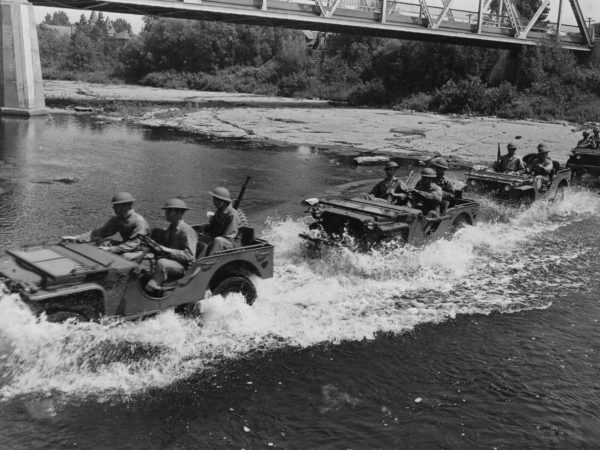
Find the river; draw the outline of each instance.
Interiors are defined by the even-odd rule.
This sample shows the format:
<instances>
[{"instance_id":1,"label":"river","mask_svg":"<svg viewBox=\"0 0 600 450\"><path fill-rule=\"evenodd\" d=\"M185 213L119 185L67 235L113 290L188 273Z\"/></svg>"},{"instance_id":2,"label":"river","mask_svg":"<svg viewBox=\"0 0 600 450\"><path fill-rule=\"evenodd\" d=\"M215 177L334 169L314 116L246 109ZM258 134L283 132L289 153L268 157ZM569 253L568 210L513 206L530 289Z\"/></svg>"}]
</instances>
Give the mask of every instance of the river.
<instances>
[{"instance_id":1,"label":"river","mask_svg":"<svg viewBox=\"0 0 600 450\"><path fill-rule=\"evenodd\" d=\"M211 203L207 191L220 184L237 191L247 175L253 177L242 206L251 220L276 249L275 277L259 284L256 304L250 308L239 298L204 300L200 319L185 318L169 312L139 323L54 324L36 320L14 295L0 297L0 448L246 448L594 448L600 440L599 386L600 340L598 292L600 196L588 191L568 191L563 202L534 204L529 210L509 209L480 196L480 223L422 247L404 246L364 255L339 248L316 258L309 258L297 234L305 229L301 199L326 194L348 195L362 190L381 174L381 167L355 167L350 157L318 147L261 145L227 141L210 142L160 129L152 130L80 116L58 116L28 119L0 118L0 245L4 250L23 244L56 240L57 236L84 231L104 221L111 212L109 199L115 190L129 190L137 199L135 207L156 227L164 224L160 207L169 197L180 196L189 204L188 222L202 222ZM399 175L407 176L410 168L405 165Z\"/></svg>"}]
</instances>

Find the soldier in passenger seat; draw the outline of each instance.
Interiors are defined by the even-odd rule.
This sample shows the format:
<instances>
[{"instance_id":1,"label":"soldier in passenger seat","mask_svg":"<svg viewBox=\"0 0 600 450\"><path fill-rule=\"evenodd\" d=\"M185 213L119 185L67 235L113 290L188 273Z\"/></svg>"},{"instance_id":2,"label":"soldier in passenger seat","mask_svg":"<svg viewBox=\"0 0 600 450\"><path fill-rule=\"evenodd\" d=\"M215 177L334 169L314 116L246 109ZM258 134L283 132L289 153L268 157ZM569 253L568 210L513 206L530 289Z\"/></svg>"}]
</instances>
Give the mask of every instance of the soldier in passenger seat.
<instances>
[{"instance_id":1,"label":"soldier in passenger seat","mask_svg":"<svg viewBox=\"0 0 600 450\"><path fill-rule=\"evenodd\" d=\"M234 248L239 246L239 235L240 219L238 211L231 206L232 200L229 191L223 187L218 187L209 193L213 198L213 202L217 210L210 219L208 226L203 233L199 233L198 237L200 242L203 247L198 256L207 256L225 250Z\"/></svg>"}]
</instances>

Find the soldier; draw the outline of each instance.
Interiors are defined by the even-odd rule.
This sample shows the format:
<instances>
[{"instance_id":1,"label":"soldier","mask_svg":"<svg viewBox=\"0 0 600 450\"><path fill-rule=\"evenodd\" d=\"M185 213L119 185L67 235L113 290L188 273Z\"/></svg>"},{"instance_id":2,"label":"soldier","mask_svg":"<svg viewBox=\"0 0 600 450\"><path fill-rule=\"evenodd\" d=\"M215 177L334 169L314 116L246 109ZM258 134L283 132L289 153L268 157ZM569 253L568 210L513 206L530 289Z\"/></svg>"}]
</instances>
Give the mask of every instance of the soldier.
<instances>
[{"instance_id":1,"label":"soldier","mask_svg":"<svg viewBox=\"0 0 600 450\"><path fill-rule=\"evenodd\" d=\"M593 142L593 146L592 148L596 149L600 147L600 130L598 127L594 127L593 130L593 138L591 139Z\"/></svg>"},{"instance_id":2,"label":"soldier","mask_svg":"<svg viewBox=\"0 0 600 450\"><path fill-rule=\"evenodd\" d=\"M544 144L540 143L537 148L538 152L537 158L532 161L529 167L529 171L538 179L548 182L553 170L553 164L552 160L548 156L549 152Z\"/></svg>"},{"instance_id":3,"label":"soldier","mask_svg":"<svg viewBox=\"0 0 600 450\"><path fill-rule=\"evenodd\" d=\"M497 162L494 169L498 172L504 173L524 171L526 169L525 165L520 157L516 156L516 152L517 148L514 143L509 143L507 146L507 154L503 155Z\"/></svg>"},{"instance_id":4,"label":"soldier","mask_svg":"<svg viewBox=\"0 0 600 450\"><path fill-rule=\"evenodd\" d=\"M203 232L199 234L199 240L204 246L202 253L208 255L221 251L237 247L240 244L237 242L239 234L240 220L239 213L231 206L232 200L229 191L223 187L218 187L209 193L213 198L213 203L217 210L210 219L208 227Z\"/></svg>"},{"instance_id":5,"label":"soldier","mask_svg":"<svg viewBox=\"0 0 600 450\"><path fill-rule=\"evenodd\" d=\"M104 225L89 232L83 234L72 236L62 236L63 241L72 242L89 242L110 237L116 234L120 234L122 241L119 243L108 242L100 246L100 248L123 256L129 259L133 259L137 255L136 251L140 244L139 235L147 235L149 228L145 219L140 215L134 211L132 206L135 199L130 193L124 192L117 192L112 198L112 207L115 214Z\"/></svg>"},{"instance_id":6,"label":"soldier","mask_svg":"<svg viewBox=\"0 0 600 450\"><path fill-rule=\"evenodd\" d=\"M427 217L438 217L440 214L440 206L442 202L443 193L442 188L435 184L436 174L434 169L428 168L421 170L421 178L417 183L413 189L407 189L403 192L395 193L394 198L400 203L405 203L410 202L411 206L422 210Z\"/></svg>"},{"instance_id":7,"label":"soldier","mask_svg":"<svg viewBox=\"0 0 600 450\"><path fill-rule=\"evenodd\" d=\"M165 230L162 237L158 243L162 254L158 256L155 269L150 279L146 285L146 290L153 295L155 291L163 291L162 284L166 281L179 278L184 275L185 271L194 260L196 251L198 237L196 232L190 225L183 221L183 214L189 209L183 200L178 198L174 198L167 201L164 207L162 208L165 212L165 217L169 225Z\"/></svg>"},{"instance_id":8,"label":"soldier","mask_svg":"<svg viewBox=\"0 0 600 450\"><path fill-rule=\"evenodd\" d=\"M392 194L399 192L404 192L408 189L405 184L395 176L398 167L399 167L397 163L391 161L386 164L385 168L386 178L376 184L370 193L372 197L390 200Z\"/></svg>"},{"instance_id":9,"label":"soldier","mask_svg":"<svg viewBox=\"0 0 600 450\"><path fill-rule=\"evenodd\" d=\"M587 131L583 131L583 139L579 140L577 144L577 148L581 148L583 149L590 148L596 148L595 142L592 142L594 141L590 139L590 133Z\"/></svg>"},{"instance_id":10,"label":"soldier","mask_svg":"<svg viewBox=\"0 0 600 450\"><path fill-rule=\"evenodd\" d=\"M446 178L445 177L445 173L449 167L445 159L438 157L434 157L428 164L435 170L436 174L436 178L434 181L437 185L441 187L443 192L443 199L451 202L456 199L456 193L457 189L454 183Z\"/></svg>"}]
</instances>

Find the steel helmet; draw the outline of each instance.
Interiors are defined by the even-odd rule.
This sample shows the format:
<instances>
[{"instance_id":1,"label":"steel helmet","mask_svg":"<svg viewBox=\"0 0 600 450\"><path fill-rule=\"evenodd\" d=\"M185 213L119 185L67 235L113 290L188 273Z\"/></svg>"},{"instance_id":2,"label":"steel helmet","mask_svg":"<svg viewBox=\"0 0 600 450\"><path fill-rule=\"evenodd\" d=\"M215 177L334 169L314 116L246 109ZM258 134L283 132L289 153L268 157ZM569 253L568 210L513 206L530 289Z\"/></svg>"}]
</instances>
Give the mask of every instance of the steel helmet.
<instances>
[{"instance_id":1,"label":"steel helmet","mask_svg":"<svg viewBox=\"0 0 600 450\"><path fill-rule=\"evenodd\" d=\"M545 153L549 153L549 151L546 147L545 144L541 143L537 146L538 154Z\"/></svg>"},{"instance_id":2,"label":"steel helmet","mask_svg":"<svg viewBox=\"0 0 600 450\"><path fill-rule=\"evenodd\" d=\"M507 150L515 150L516 152L517 148L516 145L513 143L509 143L507 146Z\"/></svg>"},{"instance_id":3,"label":"steel helmet","mask_svg":"<svg viewBox=\"0 0 600 450\"><path fill-rule=\"evenodd\" d=\"M174 209L187 210L189 209L185 203L184 201L179 198L173 198L168 200L162 208L163 209Z\"/></svg>"},{"instance_id":4,"label":"steel helmet","mask_svg":"<svg viewBox=\"0 0 600 450\"><path fill-rule=\"evenodd\" d=\"M226 188L222 187L218 187L208 193L210 194L210 195L221 200L229 202L233 202L231 198L230 193Z\"/></svg>"},{"instance_id":5,"label":"steel helmet","mask_svg":"<svg viewBox=\"0 0 600 450\"><path fill-rule=\"evenodd\" d=\"M437 178L437 174L436 173L433 169L429 168L426 168L420 171L420 173L421 177L432 178Z\"/></svg>"},{"instance_id":6,"label":"steel helmet","mask_svg":"<svg viewBox=\"0 0 600 450\"><path fill-rule=\"evenodd\" d=\"M589 131L583 131L583 135L584 137L588 137L590 135Z\"/></svg>"},{"instance_id":7,"label":"steel helmet","mask_svg":"<svg viewBox=\"0 0 600 450\"><path fill-rule=\"evenodd\" d=\"M445 159L444 159L440 157L434 157L430 162L430 163L432 166L444 169L448 170L449 166Z\"/></svg>"},{"instance_id":8,"label":"steel helmet","mask_svg":"<svg viewBox=\"0 0 600 450\"><path fill-rule=\"evenodd\" d=\"M127 192L118 192L113 195L113 196L111 201L113 205L127 203L131 203L135 200L131 194Z\"/></svg>"},{"instance_id":9,"label":"steel helmet","mask_svg":"<svg viewBox=\"0 0 600 450\"><path fill-rule=\"evenodd\" d=\"M400 166L396 163L397 162L391 161L387 163L385 167L385 170L390 169L395 169L399 167Z\"/></svg>"}]
</instances>

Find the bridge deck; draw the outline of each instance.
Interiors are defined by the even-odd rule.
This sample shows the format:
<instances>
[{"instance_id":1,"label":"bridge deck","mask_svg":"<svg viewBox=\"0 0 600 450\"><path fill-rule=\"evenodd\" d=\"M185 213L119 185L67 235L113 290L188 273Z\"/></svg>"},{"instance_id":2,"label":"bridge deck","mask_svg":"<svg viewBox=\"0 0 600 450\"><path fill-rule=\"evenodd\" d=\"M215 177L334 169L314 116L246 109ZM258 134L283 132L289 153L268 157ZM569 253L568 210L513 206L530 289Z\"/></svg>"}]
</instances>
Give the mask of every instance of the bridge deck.
<instances>
[{"instance_id":1,"label":"bridge deck","mask_svg":"<svg viewBox=\"0 0 600 450\"><path fill-rule=\"evenodd\" d=\"M486 14L482 14L480 27L478 12L450 9L437 28L428 27L428 16L437 18L443 9L439 7L429 7L426 15L419 4L388 0L295 0L289 1L271 0L39 0L30 0L33 5L60 8L89 9L120 13L137 14L189 19L212 20L239 23L357 34L502 48L508 48L526 45L537 45L542 41L556 35L556 24L544 24L543 28L532 28L525 39L516 37L508 17ZM562 46L572 50L590 52L592 48L576 26L561 25L560 41Z\"/></svg>"}]
</instances>

